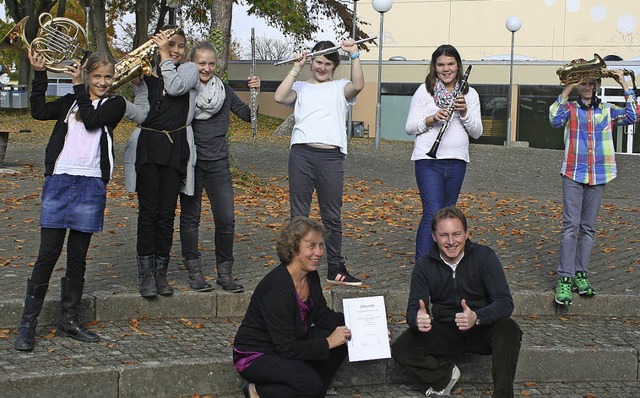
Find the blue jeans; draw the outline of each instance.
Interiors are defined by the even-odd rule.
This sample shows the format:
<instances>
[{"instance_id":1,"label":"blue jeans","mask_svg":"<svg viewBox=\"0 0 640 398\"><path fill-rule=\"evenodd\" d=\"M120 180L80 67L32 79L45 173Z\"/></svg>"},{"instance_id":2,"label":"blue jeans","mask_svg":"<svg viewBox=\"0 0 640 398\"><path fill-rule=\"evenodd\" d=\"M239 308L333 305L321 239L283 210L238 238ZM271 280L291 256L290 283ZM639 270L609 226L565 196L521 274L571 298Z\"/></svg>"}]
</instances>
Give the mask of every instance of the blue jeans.
<instances>
[{"instance_id":1,"label":"blue jeans","mask_svg":"<svg viewBox=\"0 0 640 398\"><path fill-rule=\"evenodd\" d=\"M182 253L182 257L187 260L200 258L200 253L198 249L199 233L199 228L201 220L202 194L205 189L211 205L215 227L214 238L216 263L234 261L233 253L235 224L234 209L234 194L228 157L214 161L197 161L195 169L195 189L193 197L180 193L181 212L180 217L180 230Z\"/></svg>"},{"instance_id":2,"label":"blue jeans","mask_svg":"<svg viewBox=\"0 0 640 398\"><path fill-rule=\"evenodd\" d=\"M588 273L588 269L595 233L595 224L601 204L606 184L594 185L582 184L563 176L563 224L560 248L560 259L557 273L559 277L574 277L577 271Z\"/></svg>"},{"instance_id":3,"label":"blue jeans","mask_svg":"<svg viewBox=\"0 0 640 398\"><path fill-rule=\"evenodd\" d=\"M422 204L423 212L418 229L416 241L416 260L428 253L433 243L431 232L431 222L437 211L443 208L455 205L460 192L466 171L466 161L455 159L429 160L424 159L415 161L415 173Z\"/></svg>"}]
</instances>

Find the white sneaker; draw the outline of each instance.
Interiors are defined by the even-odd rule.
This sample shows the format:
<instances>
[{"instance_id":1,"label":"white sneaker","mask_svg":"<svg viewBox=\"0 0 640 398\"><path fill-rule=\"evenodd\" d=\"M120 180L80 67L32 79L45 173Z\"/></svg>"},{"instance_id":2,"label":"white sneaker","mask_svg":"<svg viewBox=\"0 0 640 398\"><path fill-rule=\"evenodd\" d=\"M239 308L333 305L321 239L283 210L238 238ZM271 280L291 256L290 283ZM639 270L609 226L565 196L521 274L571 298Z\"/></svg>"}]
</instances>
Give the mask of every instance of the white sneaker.
<instances>
[{"instance_id":1,"label":"white sneaker","mask_svg":"<svg viewBox=\"0 0 640 398\"><path fill-rule=\"evenodd\" d=\"M458 367L454 365L450 381L446 387L442 390L438 391L434 390L431 386L425 393L426 397L445 396L449 396L452 389L459 379L461 375L461 373Z\"/></svg>"}]
</instances>

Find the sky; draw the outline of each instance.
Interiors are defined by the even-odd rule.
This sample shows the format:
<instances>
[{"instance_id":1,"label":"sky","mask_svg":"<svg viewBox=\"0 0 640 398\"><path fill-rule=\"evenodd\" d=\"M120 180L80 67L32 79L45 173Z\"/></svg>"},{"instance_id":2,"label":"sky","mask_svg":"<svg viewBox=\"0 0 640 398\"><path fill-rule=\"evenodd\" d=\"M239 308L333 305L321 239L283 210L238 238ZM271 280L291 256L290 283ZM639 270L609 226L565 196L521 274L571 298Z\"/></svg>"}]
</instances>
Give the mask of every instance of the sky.
<instances>
[{"instance_id":1,"label":"sky","mask_svg":"<svg viewBox=\"0 0 640 398\"><path fill-rule=\"evenodd\" d=\"M247 15L248 6L238 4L234 4L233 8L232 23L232 37L238 40L242 46L245 54L250 50L250 42L251 28L255 28L255 37L268 37L273 39L286 40L285 36L277 29L268 26L264 20L251 16ZM321 24L320 32L314 36L314 42L322 40L328 40L336 42L338 38L335 36L333 22L327 21ZM297 51L302 46L312 47L313 43L296 43Z\"/></svg>"}]
</instances>

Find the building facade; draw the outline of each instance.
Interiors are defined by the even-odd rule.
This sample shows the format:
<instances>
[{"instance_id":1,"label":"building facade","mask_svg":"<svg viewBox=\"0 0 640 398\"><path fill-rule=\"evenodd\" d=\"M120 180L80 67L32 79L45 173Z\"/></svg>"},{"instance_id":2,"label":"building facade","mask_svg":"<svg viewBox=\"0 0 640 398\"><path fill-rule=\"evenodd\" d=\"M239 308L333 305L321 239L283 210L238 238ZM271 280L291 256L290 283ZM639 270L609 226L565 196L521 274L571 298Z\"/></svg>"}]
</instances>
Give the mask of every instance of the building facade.
<instances>
[{"instance_id":1,"label":"building facade","mask_svg":"<svg viewBox=\"0 0 640 398\"><path fill-rule=\"evenodd\" d=\"M640 27L636 16L640 16L640 3L616 0L477 0L394 0L391 10L384 14L384 33L378 34L378 15L369 1L360 0L357 7L358 15L363 30L369 35L383 37L381 84L381 132L375 132L375 116L378 88L378 46L371 43L368 52L360 52L367 84L353 109L353 120L362 123L369 138L379 134L381 139L412 140L403 130L412 94L423 81L428 71L429 58L435 47L445 43L453 44L461 54L465 65L474 65L469 82L480 94L485 134L476 142L502 145L506 139L508 115L512 114L511 140L524 142L533 147L562 149L563 133L561 129L551 129L548 120L548 107L562 90L556 71L572 60L580 58L590 61L596 52L602 56L613 54L623 57L624 61L609 62L607 67L629 69L640 75ZM291 65L273 66L272 62L260 61L257 70L263 81L263 89L260 95L260 113L285 118L293 110L273 102L273 92ZM636 125L619 130L616 139L616 151L624 153L640 153L640 137L634 141L633 132L639 130ZM246 89L247 61L232 61L229 65L229 78L238 91ZM514 50L512 99L508 98L510 75L512 34L504 24L510 16L519 16L523 26L514 34ZM601 95L607 102L623 102L619 86L611 79L604 79ZM349 63L345 60L336 72L336 78L349 76ZM306 69L299 78L308 78ZM388 61L399 57L404 61Z\"/></svg>"}]
</instances>

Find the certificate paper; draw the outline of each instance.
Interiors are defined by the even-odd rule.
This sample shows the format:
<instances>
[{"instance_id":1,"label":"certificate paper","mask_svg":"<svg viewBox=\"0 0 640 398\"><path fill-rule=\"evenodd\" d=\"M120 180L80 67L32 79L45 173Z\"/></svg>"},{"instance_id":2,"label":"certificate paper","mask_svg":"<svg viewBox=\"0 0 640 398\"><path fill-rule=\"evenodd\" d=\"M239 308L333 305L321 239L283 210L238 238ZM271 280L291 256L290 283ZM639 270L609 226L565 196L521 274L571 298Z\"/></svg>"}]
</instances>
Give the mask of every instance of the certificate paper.
<instances>
[{"instance_id":1,"label":"certificate paper","mask_svg":"<svg viewBox=\"0 0 640 398\"><path fill-rule=\"evenodd\" d=\"M383 296L376 296L372 297L354 298L343 299L343 306L346 326L351 330L351 340L347 343L349 358L349 362L389 358L391 357L386 313Z\"/></svg>"}]
</instances>

